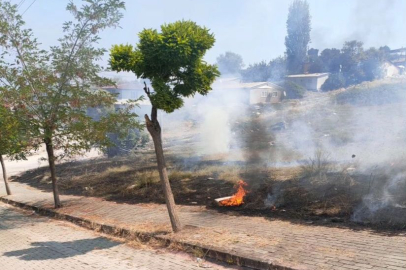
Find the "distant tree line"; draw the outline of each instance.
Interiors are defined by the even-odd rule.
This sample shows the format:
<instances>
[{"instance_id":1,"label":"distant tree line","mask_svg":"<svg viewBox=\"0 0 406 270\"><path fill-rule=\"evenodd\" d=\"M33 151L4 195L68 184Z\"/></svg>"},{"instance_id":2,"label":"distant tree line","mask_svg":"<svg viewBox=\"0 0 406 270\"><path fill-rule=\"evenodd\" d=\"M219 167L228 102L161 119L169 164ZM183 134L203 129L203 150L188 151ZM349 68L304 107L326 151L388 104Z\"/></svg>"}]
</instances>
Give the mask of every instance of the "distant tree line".
<instances>
[{"instance_id":1,"label":"distant tree line","mask_svg":"<svg viewBox=\"0 0 406 270\"><path fill-rule=\"evenodd\" d=\"M288 18L286 23L287 27L287 35L285 39L286 50L284 55L267 62L263 61L258 63L250 64L246 69L242 69L243 65L243 61L241 56L237 54L229 52L217 58L217 64L222 74L240 74L242 81L247 82L272 81L282 81L286 75L306 73L316 73L327 72L331 74L328 79L322 87L322 91L328 91L357 84L366 81L371 81L382 78L384 74L383 66L384 62L390 60L390 49L387 45L379 48L372 48L365 50L361 41L354 40L345 42L342 49L332 48L324 49L319 55L319 50L312 48L308 50L308 46L310 42L311 20L309 5L306 0L294 0L289 8ZM300 91L294 91L296 96L301 96Z\"/></svg>"},{"instance_id":2,"label":"distant tree line","mask_svg":"<svg viewBox=\"0 0 406 270\"><path fill-rule=\"evenodd\" d=\"M240 72L242 79L242 81L247 82L274 81L282 80L286 75L286 57L279 57L274 59L267 63L264 61L250 65L245 69Z\"/></svg>"},{"instance_id":3,"label":"distant tree line","mask_svg":"<svg viewBox=\"0 0 406 270\"><path fill-rule=\"evenodd\" d=\"M301 65L308 67L302 72L315 73L330 73L330 76L322 88L324 91L332 90L357 84L366 81L371 81L382 78L384 75L383 65L385 61L389 61L389 53L390 49L387 45L377 49L373 47L365 50L362 42L354 40L345 42L342 49L332 48L324 49L320 54L318 49L311 48L307 53L306 61ZM258 63L250 64L247 68L240 71L242 81L247 82L272 81L279 81L289 74L287 57L279 57L267 62L263 61Z\"/></svg>"},{"instance_id":4,"label":"distant tree line","mask_svg":"<svg viewBox=\"0 0 406 270\"><path fill-rule=\"evenodd\" d=\"M341 50L335 48L323 50L318 56L318 50L313 49L309 50L309 73L325 72L329 72L330 74L329 78L322 87L322 90L327 91L358 84L365 81L372 81L384 77L383 63L389 59L389 53L390 49L388 46L384 46L377 49L373 47L367 50L364 50L362 42L354 40L345 42Z\"/></svg>"}]
</instances>

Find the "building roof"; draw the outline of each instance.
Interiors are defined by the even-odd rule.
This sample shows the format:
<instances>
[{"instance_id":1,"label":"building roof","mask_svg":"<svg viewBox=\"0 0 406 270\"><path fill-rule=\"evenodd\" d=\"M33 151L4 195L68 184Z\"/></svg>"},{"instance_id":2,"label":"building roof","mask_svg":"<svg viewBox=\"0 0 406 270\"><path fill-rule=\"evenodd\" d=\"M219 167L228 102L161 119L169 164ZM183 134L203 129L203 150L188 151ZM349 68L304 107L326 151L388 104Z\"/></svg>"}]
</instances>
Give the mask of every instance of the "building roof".
<instances>
[{"instance_id":1,"label":"building roof","mask_svg":"<svg viewBox=\"0 0 406 270\"><path fill-rule=\"evenodd\" d=\"M215 81L212 87L214 90L218 89L223 90L244 89L250 90L253 89L276 89L283 90L283 88L282 87L270 82L252 82L246 83L240 82L240 79L236 78L228 78L224 79L219 79Z\"/></svg>"},{"instance_id":2,"label":"building roof","mask_svg":"<svg viewBox=\"0 0 406 270\"><path fill-rule=\"evenodd\" d=\"M250 83L240 83L241 87L246 89L248 88L252 89L253 88L259 88L263 86L266 86L267 84L267 82L254 82Z\"/></svg>"},{"instance_id":3,"label":"building roof","mask_svg":"<svg viewBox=\"0 0 406 270\"><path fill-rule=\"evenodd\" d=\"M253 82L245 83L241 82L239 78L224 78L218 79L213 83L212 87L215 91L216 89L221 90L245 89L253 89L273 89L284 90L284 88L276 84L269 82ZM143 90L144 84L137 81L127 82L119 84L116 86L110 86L102 87L102 89L115 90L113 89L122 90Z\"/></svg>"},{"instance_id":4,"label":"building roof","mask_svg":"<svg viewBox=\"0 0 406 270\"><path fill-rule=\"evenodd\" d=\"M406 57L400 57L396 59L392 59L390 62L394 64L402 64L406 62Z\"/></svg>"},{"instance_id":5,"label":"building roof","mask_svg":"<svg viewBox=\"0 0 406 270\"><path fill-rule=\"evenodd\" d=\"M401 49L396 49L390 50L390 53L393 53L406 52L406 48L399 48Z\"/></svg>"},{"instance_id":6,"label":"building roof","mask_svg":"<svg viewBox=\"0 0 406 270\"><path fill-rule=\"evenodd\" d=\"M307 74L298 74L285 76L288 78L307 78L322 77L327 76L330 74L328 73L311 73Z\"/></svg>"}]
</instances>

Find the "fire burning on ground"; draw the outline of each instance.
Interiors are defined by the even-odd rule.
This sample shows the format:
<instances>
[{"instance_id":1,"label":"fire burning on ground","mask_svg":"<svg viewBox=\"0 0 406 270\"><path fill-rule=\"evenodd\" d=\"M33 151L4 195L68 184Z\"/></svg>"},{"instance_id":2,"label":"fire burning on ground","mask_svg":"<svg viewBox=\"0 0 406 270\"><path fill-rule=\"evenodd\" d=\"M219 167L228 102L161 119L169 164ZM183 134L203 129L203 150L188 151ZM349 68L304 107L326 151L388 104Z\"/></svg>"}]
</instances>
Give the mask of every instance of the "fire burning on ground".
<instances>
[{"instance_id":1,"label":"fire burning on ground","mask_svg":"<svg viewBox=\"0 0 406 270\"><path fill-rule=\"evenodd\" d=\"M244 202L244 198L247 192L244 188L244 186L247 186L247 183L241 180L237 182L236 188L237 186L237 192L233 195L229 197L227 197L216 199L216 200L220 206L238 206L243 204Z\"/></svg>"}]
</instances>

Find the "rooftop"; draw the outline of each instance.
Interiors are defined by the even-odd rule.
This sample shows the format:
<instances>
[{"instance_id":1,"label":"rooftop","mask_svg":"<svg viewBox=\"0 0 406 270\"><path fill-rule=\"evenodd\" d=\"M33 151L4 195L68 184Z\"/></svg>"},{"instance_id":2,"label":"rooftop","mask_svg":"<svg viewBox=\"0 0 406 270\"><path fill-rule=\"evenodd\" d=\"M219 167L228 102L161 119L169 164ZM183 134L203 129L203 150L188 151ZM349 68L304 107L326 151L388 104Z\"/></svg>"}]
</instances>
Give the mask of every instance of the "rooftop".
<instances>
[{"instance_id":1,"label":"rooftop","mask_svg":"<svg viewBox=\"0 0 406 270\"><path fill-rule=\"evenodd\" d=\"M406 48L398 48L400 49L396 49L390 50L390 53L400 53L398 52L402 53L400 52L406 52Z\"/></svg>"},{"instance_id":2,"label":"rooftop","mask_svg":"<svg viewBox=\"0 0 406 270\"><path fill-rule=\"evenodd\" d=\"M244 83L239 80L241 79L236 78L230 79L232 78L227 78L225 79L219 79L215 81L212 87L214 90L219 89L227 90L236 89L259 89L257 88L266 89L264 88L271 89L282 89L282 87L270 82L252 82Z\"/></svg>"},{"instance_id":3,"label":"rooftop","mask_svg":"<svg viewBox=\"0 0 406 270\"><path fill-rule=\"evenodd\" d=\"M313 77L319 77L328 76L328 73L311 73L307 74L301 74L289 75L285 77L292 78L296 78Z\"/></svg>"}]
</instances>

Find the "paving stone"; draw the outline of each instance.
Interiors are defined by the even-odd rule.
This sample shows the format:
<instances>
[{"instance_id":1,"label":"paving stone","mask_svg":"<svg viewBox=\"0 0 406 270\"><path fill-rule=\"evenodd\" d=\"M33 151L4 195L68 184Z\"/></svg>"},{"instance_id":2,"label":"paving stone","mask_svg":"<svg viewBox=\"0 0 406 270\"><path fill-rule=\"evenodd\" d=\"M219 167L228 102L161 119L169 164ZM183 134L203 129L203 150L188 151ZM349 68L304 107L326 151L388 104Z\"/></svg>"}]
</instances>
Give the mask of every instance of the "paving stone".
<instances>
[{"instance_id":1,"label":"paving stone","mask_svg":"<svg viewBox=\"0 0 406 270\"><path fill-rule=\"evenodd\" d=\"M51 220L47 218L30 215L0 202L0 270L7 270L48 270L52 269L67 270L109 269L113 270L130 269L153 270L157 269L168 270L172 269L193 270L199 269L196 262L184 255L164 252L157 253L152 250L134 249L120 242L116 242L100 236L91 231L76 227L66 222ZM211 264L212 269L226 269L226 267L216 267Z\"/></svg>"},{"instance_id":2,"label":"paving stone","mask_svg":"<svg viewBox=\"0 0 406 270\"><path fill-rule=\"evenodd\" d=\"M185 224L208 230L212 239L227 234L232 240L226 243L213 241L210 244L213 249L230 250L237 254L248 256L252 259L264 261L279 261L283 263L313 270L324 269L329 265L334 269L371 269L384 268L396 270L401 269L406 270L406 233L388 236L382 233L377 233L366 229L357 231L349 229L323 226L296 224L287 221L271 220L260 217L230 216L198 206L179 206L181 220ZM121 204L105 201L99 198L75 196L60 196L65 207L57 211L81 218L87 218L100 223L129 228L143 224L148 224L166 229L170 228L168 214L164 205L137 205ZM53 198L51 193L39 191L19 183L11 183L11 187L14 192L13 196L6 196L10 200L27 203L31 205L40 205L48 207L52 207ZM183 240L195 243L200 240L193 235ZM63 249L65 253L74 252L84 252L78 247L73 246L71 251ZM167 266L176 268L176 264L170 264ZM85 250L89 250L90 246L84 246ZM45 247L50 249L50 244Z\"/></svg>"}]
</instances>

